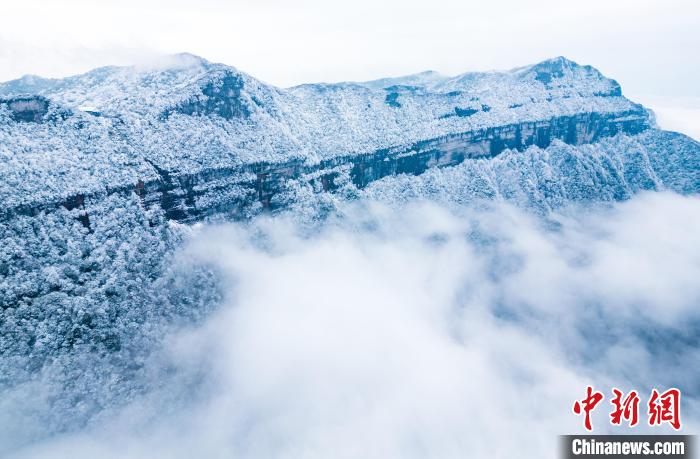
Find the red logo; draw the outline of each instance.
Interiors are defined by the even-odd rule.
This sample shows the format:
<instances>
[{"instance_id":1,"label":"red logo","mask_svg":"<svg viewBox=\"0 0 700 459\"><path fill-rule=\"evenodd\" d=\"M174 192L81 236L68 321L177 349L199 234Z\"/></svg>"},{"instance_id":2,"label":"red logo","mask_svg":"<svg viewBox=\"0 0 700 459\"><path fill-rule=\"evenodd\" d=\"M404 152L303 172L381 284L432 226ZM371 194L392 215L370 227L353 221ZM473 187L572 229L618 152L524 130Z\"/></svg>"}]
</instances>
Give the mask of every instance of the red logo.
<instances>
[{"instance_id":1,"label":"red logo","mask_svg":"<svg viewBox=\"0 0 700 459\"><path fill-rule=\"evenodd\" d=\"M666 422L676 430L681 429L680 410L681 391L674 387L660 394L657 389L653 389L648 400L648 425L653 426L661 425ZM639 423L639 409L640 397L635 389L626 394L616 388L612 388L613 397L610 402L613 408L610 414L610 424L619 426L625 421L630 428ZM588 431L592 431L591 413L604 398L603 393L594 390L592 386L587 386L585 399L574 401L573 412L577 415L584 414L584 426Z\"/></svg>"}]
</instances>

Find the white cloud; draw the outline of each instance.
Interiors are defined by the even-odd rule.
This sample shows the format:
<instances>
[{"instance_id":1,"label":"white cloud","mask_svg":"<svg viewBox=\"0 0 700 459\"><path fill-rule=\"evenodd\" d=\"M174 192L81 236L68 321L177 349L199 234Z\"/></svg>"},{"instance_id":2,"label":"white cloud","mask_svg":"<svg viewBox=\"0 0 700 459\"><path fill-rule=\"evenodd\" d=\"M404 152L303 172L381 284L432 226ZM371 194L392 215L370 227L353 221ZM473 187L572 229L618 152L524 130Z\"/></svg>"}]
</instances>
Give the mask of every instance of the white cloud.
<instances>
[{"instance_id":1,"label":"white cloud","mask_svg":"<svg viewBox=\"0 0 700 459\"><path fill-rule=\"evenodd\" d=\"M19 457L404 457L553 457L556 453L556 435L581 431L581 421L570 413L571 405L589 382L607 393L612 385L644 391L647 385L677 385L684 390L686 432L697 432L697 388L691 361L698 358L698 348L675 338L698 324L700 261L700 199L653 192L605 209L573 209L545 223L511 207L453 211L427 204L392 210L373 206L352 208L340 222L330 223L317 234L306 235L289 219L260 220L250 228L239 225L203 228L181 257L214 263L223 271L228 292L225 306L203 326L173 334L151 365L170 368L170 379L151 381L154 389L113 419L106 415L81 433L60 436L24 451ZM597 411L596 432L607 431L607 405ZM172 394L187 394L174 404Z\"/></svg>"}]
</instances>

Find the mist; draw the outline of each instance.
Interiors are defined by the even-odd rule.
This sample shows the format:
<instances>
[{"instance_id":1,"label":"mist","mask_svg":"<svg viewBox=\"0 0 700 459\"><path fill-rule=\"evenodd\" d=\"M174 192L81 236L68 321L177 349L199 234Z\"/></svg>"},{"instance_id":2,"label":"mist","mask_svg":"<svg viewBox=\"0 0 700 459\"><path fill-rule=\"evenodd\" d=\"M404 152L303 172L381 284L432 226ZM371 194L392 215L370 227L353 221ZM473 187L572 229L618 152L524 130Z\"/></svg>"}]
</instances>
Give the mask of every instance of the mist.
<instances>
[{"instance_id":1,"label":"mist","mask_svg":"<svg viewBox=\"0 0 700 459\"><path fill-rule=\"evenodd\" d=\"M683 432L697 434L700 385L696 363L700 361L700 198L648 192L623 203L567 208L543 218L506 204L494 203L466 208L450 208L426 202L391 208L373 202L351 203L321 224L310 225L292 214L258 219L252 223L196 226L177 262L212 266L224 287L225 301L203 324L182 327L169 334L147 363L155 375L143 396L106 410L81 431L64 433L13 453L17 458L364 457L556 457L557 434L583 433L583 421L571 413L572 401L582 398L588 383L607 395L593 418L595 433L617 433L608 421L610 388L640 391L643 401L652 387L679 387L683 392ZM669 433L665 429L645 427L645 411L635 432Z\"/></svg>"}]
</instances>

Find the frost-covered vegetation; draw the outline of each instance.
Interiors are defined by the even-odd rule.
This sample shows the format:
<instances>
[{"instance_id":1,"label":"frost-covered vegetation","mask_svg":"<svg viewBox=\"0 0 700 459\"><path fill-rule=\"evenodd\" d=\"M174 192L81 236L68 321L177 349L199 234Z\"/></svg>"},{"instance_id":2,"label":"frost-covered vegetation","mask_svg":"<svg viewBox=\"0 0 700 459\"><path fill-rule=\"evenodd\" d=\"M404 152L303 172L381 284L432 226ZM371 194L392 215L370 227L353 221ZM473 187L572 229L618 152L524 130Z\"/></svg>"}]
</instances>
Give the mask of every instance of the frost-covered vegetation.
<instances>
[{"instance_id":1,"label":"frost-covered vegetation","mask_svg":"<svg viewBox=\"0 0 700 459\"><path fill-rule=\"evenodd\" d=\"M358 199L383 202L395 207L422 200L428 200L450 205L470 205L483 201L498 201L507 202L540 215L544 215L575 203L610 202L626 200L643 191L671 191L684 194L691 194L700 192L700 144L681 134L650 129L636 136L619 135L602 139L595 143L576 146L556 141L546 149L532 146L524 151L507 150L493 158L469 159L454 167L429 169L420 175L404 174L386 177L371 183L365 188L359 189L352 184L349 169L339 169L336 181L338 188L334 193L322 193L319 184L305 177L300 180L290 180L284 192L275 197L278 208L290 208L293 215L300 220L317 220L335 212L345 201Z\"/></svg>"},{"instance_id":2,"label":"frost-covered vegetation","mask_svg":"<svg viewBox=\"0 0 700 459\"><path fill-rule=\"evenodd\" d=\"M96 204L85 203L90 212L89 230L80 218L84 209L60 210L0 222L0 386L0 412L7 413L17 409L14 397L4 396L34 391L31 406L24 402L27 413L35 412L42 417L45 432L58 431L81 425L117 400L127 400L144 389L135 383L142 376L144 363L170 326L183 323L194 325L218 304L219 296L215 273L206 267L173 260L172 252L192 230L185 227L169 224L159 215L144 212L140 200L110 196ZM17 431L0 434L0 443L7 442L16 434L27 435L22 424L16 426ZM35 388L40 381L49 382L41 391Z\"/></svg>"},{"instance_id":3,"label":"frost-covered vegetation","mask_svg":"<svg viewBox=\"0 0 700 459\"><path fill-rule=\"evenodd\" d=\"M649 113L622 96L618 84L591 68L560 58L507 72L471 73L452 78L429 73L362 83L318 84L282 89L266 85L239 71L192 56L179 56L173 65L146 68L105 68L62 80L27 77L0 85L0 425L14 428L0 433L0 442L18 442L81 426L151 390L161 381L171 381L173 368L147 363L171 329L198 324L223 302L218 269L178 251L198 228L175 222L182 219L167 203L190 202L213 217L235 199L248 203L237 216L256 217L266 208L285 213L304 230L319 231L327 217L341 217L347 200L381 201L394 208L422 199L460 206L500 200L543 216L572 204L624 200L643 190L668 190L686 194L700 192L700 144L682 135L649 128ZM644 132L637 135L615 134L581 146L557 141L546 148L532 146L524 151L507 150L493 157L469 158L453 168L428 168L422 175L387 175L363 188L352 181L352 164L329 161L326 169L303 168L323 160L403 146L478 129L579 114L598 114L642 119ZM264 197L266 173L254 170L256 163L289 163L293 158L302 173L279 172L276 194ZM183 390L198 383L196 370L180 385ZM23 411L26 424L1 417ZM179 180L193 180L187 190ZM448 154L458 153L458 141ZM264 234L255 244L266 245Z\"/></svg>"},{"instance_id":4,"label":"frost-covered vegetation","mask_svg":"<svg viewBox=\"0 0 700 459\"><path fill-rule=\"evenodd\" d=\"M408 202L418 199L427 199L464 204L480 199L501 200L545 213L573 203L625 200L642 191L675 191L681 193L697 193L700 189L700 152L698 144L679 134L650 130L637 136L618 136L604 139L592 144L573 146L557 141L545 150L534 146L523 152L507 151L495 158L471 160L450 168L434 168L419 176L403 176L383 179L369 185L362 195L369 198L390 202Z\"/></svg>"}]
</instances>

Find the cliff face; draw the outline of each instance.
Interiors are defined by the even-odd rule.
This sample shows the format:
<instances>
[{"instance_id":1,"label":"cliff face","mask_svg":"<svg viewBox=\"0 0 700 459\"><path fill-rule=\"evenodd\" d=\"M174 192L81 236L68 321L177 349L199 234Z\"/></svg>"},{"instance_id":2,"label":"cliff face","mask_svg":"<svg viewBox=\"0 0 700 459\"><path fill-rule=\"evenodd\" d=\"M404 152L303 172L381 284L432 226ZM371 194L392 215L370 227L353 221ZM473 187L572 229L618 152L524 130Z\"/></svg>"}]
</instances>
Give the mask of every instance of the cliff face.
<instances>
[{"instance_id":1,"label":"cliff face","mask_svg":"<svg viewBox=\"0 0 700 459\"><path fill-rule=\"evenodd\" d=\"M190 222L217 215L224 215L233 218L246 218L258 207L262 209L280 208L275 203L275 195L283 192L288 181L306 181L320 184L319 191L333 191L341 185L344 174L349 174L349 181L359 189L383 177L401 174L418 175L433 167L447 167L457 165L468 159L495 157L507 149L522 151L532 145L546 149L555 139L571 145L589 144L603 138L620 134L635 135L651 127L648 112L641 109L612 114L586 113L532 122L526 122L486 128L424 140L410 145L381 149L369 154L341 155L312 164L300 159L283 162L256 162L244 165L202 169L193 173L171 172L146 159L155 172L155 177L115 187L95 193L78 193L61 200L34 205L24 205L3 209L6 218L14 214L30 215L62 206L69 210L83 208L86 195L94 199L112 194L125 196L131 193L137 194L146 208L159 207L169 220ZM89 217L87 212L79 218L89 229Z\"/></svg>"},{"instance_id":2,"label":"cliff face","mask_svg":"<svg viewBox=\"0 0 700 459\"><path fill-rule=\"evenodd\" d=\"M236 168L209 169L190 175L171 176L163 171L159 182L147 184L152 193L143 202L160 205L168 218L179 221L195 221L212 215L225 214L235 218L245 217L257 204L264 209L278 208L283 205L275 202L275 196L285 191L287 182L300 181L318 185L318 191L333 191L348 180L359 189L378 179L399 174L419 175L431 168L454 166L470 159L495 157L507 149L522 151L532 145L546 149L555 139L571 145L581 145L619 134L635 135L651 127L648 114L643 110L614 114L582 114L535 122L518 123L429 139L408 146L383 149L367 155L345 155L311 165L299 160L282 163L256 163ZM344 182L343 174L349 174Z\"/></svg>"}]
</instances>

